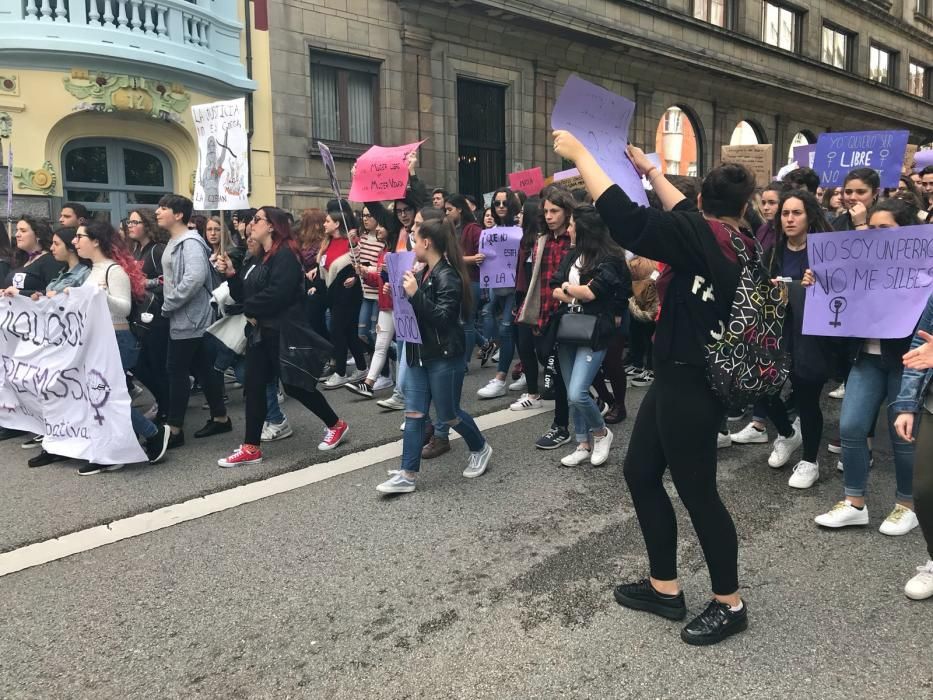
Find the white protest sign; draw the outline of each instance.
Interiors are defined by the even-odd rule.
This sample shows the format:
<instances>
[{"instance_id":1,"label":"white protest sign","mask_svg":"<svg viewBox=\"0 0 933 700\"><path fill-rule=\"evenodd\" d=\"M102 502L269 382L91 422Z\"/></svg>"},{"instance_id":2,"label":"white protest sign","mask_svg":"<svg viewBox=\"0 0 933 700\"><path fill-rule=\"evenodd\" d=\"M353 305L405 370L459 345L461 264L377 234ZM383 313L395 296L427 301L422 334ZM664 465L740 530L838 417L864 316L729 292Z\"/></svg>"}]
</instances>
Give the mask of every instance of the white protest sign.
<instances>
[{"instance_id":1,"label":"white protest sign","mask_svg":"<svg viewBox=\"0 0 933 700\"><path fill-rule=\"evenodd\" d=\"M239 210L249 208L248 195L248 153L249 145L246 126L245 97L233 100L191 106L192 114L197 133L199 157L194 196L194 208L200 210Z\"/></svg>"},{"instance_id":2,"label":"white protest sign","mask_svg":"<svg viewBox=\"0 0 933 700\"><path fill-rule=\"evenodd\" d=\"M50 299L35 301L23 296L4 298L0 303L0 426L33 432L44 436L43 448L51 453L102 464L133 463L147 460L131 426L129 395L104 291L96 287L81 286Z\"/></svg>"}]
</instances>

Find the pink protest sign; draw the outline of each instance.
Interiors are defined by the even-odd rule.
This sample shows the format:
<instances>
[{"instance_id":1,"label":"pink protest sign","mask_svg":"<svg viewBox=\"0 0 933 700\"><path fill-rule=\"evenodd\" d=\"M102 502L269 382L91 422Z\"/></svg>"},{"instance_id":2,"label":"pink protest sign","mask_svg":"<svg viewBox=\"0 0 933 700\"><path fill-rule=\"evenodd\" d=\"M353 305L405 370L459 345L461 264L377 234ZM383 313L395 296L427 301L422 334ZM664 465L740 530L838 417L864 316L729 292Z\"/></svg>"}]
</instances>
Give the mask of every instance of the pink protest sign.
<instances>
[{"instance_id":1,"label":"pink protest sign","mask_svg":"<svg viewBox=\"0 0 933 700\"><path fill-rule=\"evenodd\" d=\"M509 182L509 187L513 190L519 190L524 192L530 196L537 196L544 185L544 179L542 171L540 167L536 167L530 169L509 174L508 178Z\"/></svg>"},{"instance_id":2,"label":"pink protest sign","mask_svg":"<svg viewBox=\"0 0 933 700\"><path fill-rule=\"evenodd\" d=\"M409 177L408 165L406 161L408 154L417 149L424 141L399 146L389 147L373 146L362 155L357 161L349 195L350 200L356 202L371 202L396 199L404 197Z\"/></svg>"}]
</instances>

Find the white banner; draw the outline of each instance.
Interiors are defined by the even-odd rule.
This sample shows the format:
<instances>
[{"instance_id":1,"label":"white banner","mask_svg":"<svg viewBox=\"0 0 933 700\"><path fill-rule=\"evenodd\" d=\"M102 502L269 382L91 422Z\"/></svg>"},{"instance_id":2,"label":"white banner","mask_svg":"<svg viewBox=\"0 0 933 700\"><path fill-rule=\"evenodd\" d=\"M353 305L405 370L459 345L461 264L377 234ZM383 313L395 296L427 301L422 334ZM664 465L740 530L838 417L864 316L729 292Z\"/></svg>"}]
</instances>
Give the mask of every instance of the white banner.
<instances>
[{"instance_id":1,"label":"white banner","mask_svg":"<svg viewBox=\"0 0 933 700\"><path fill-rule=\"evenodd\" d=\"M43 448L52 453L102 464L135 463L147 460L131 426L129 395L105 294L97 287L81 286L50 299L35 301L22 296L0 299L0 426L29 431L45 436Z\"/></svg>"},{"instance_id":2,"label":"white banner","mask_svg":"<svg viewBox=\"0 0 933 700\"><path fill-rule=\"evenodd\" d=\"M237 210L249 208L247 193L249 179L248 174L248 142L246 124L245 98L192 106L191 110L198 137L199 157L194 196L194 208L198 210Z\"/></svg>"}]
</instances>

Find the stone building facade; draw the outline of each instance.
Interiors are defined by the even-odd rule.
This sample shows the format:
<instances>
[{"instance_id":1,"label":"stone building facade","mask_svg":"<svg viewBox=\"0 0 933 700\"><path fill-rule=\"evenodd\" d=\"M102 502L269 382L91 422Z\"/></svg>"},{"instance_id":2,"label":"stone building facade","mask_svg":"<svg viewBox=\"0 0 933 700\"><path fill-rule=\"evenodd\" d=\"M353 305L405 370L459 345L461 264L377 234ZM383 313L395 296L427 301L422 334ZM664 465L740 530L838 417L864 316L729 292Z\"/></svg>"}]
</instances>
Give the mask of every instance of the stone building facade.
<instances>
[{"instance_id":1,"label":"stone building facade","mask_svg":"<svg viewBox=\"0 0 933 700\"><path fill-rule=\"evenodd\" d=\"M549 175L563 167L551 148L549 116L560 88L572 72L636 101L631 139L653 151L662 118L670 107L680 108L696 135L696 168L701 174L718 161L721 145L728 144L737 124L744 121L759 142L774 144L775 170L785 163L794 138L813 142L822 131L909 129L913 144L933 142L933 103L929 100L933 61L933 3L915 0L828 0L781 2L757 0L287 0L270 6L270 37L276 190L280 205L295 210L322 204L330 189L314 144L319 139L332 145L343 182L348 183L352 160L372 142L391 145L427 139L420 153L420 174L427 185L474 193L504 181L506 173L538 165Z\"/></svg>"}]
</instances>

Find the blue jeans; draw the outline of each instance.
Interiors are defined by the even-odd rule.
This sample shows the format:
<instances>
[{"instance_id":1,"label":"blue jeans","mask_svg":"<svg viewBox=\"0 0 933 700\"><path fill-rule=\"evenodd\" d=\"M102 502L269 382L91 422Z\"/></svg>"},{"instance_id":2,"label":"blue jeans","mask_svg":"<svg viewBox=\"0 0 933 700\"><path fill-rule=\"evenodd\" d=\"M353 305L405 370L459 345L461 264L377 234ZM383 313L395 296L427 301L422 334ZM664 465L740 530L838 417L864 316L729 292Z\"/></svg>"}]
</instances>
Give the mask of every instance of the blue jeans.
<instances>
[{"instance_id":1,"label":"blue jeans","mask_svg":"<svg viewBox=\"0 0 933 700\"><path fill-rule=\"evenodd\" d=\"M423 366L408 366L405 390L406 398L406 418L403 439L402 470L419 472L425 425L429 407L433 401L439 420L448 423L459 421L452 426L463 438L471 452L478 452L485 447L485 439L471 416L460 408L459 403L464 377L464 369L459 359L424 360ZM410 416L418 413L418 418Z\"/></svg>"},{"instance_id":2,"label":"blue jeans","mask_svg":"<svg viewBox=\"0 0 933 700\"><path fill-rule=\"evenodd\" d=\"M139 343L130 330L116 330L115 334L123 368L127 372L135 366L139 355ZM135 408L131 406L130 415L133 429L135 434L148 439L157 434L159 428Z\"/></svg>"},{"instance_id":3,"label":"blue jeans","mask_svg":"<svg viewBox=\"0 0 933 700\"><path fill-rule=\"evenodd\" d=\"M589 389L602 364L606 351L602 350L597 351L585 346L558 344L558 354L562 377L567 390L567 400L573 419L576 439L578 443L590 443L592 431L602 431L606 426L597 404L590 394Z\"/></svg>"},{"instance_id":4,"label":"blue jeans","mask_svg":"<svg viewBox=\"0 0 933 700\"><path fill-rule=\"evenodd\" d=\"M867 445L867 439L874 425L879 408L883 401L888 407L886 419L894 455L896 484L896 498L900 500L912 500L912 487L914 452L914 446L898 437L893 425L897 415L890 405L895 401L899 391L902 377L902 369L890 370L885 367L881 357L862 353L851 370L846 383L846 391L840 418L840 432L844 470L844 492L846 496L865 497L868 478L870 455Z\"/></svg>"},{"instance_id":5,"label":"blue jeans","mask_svg":"<svg viewBox=\"0 0 933 700\"><path fill-rule=\"evenodd\" d=\"M465 344L464 362L467 369L470 363L474 347L482 347L487 341L477 327L477 320L482 306L481 297L482 292L479 281L471 281L472 303L469 316L464 318Z\"/></svg>"},{"instance_id":6,"label":"blue jeans","mask_svg":"<svg viewBox=\"0 0 933 700\"><path fill-rule=\"evenodd\" d=\"M406 357L405 345L404 341L396 340L397 364L397 374L394 395L398 398L404 401L405 397L405 383L407 375L407 369L408 367Z\"/></svg>"},{"instance_id":7,"label":"blue jeans","mask_svg":"<svg viewBox=\"0 0 933 700\"><path fill-rule=\"evenodd\" d=\"M483 308L483 315L484 333L488 339L495 338L499 344L499 359L497 365L497 372L504 373L508 372L514 353L513 321L512 314L515 302L515 295L514 291L506 295L500 295L501 290L489 290L490 300Z\"/></svg>"},{"instance_id":8,"label":"blue jeans","mask_svg":"<svg viewBox=\"0 0 933 700\"><path fill-rule=\"evenodd\" d=\"M378 299L368 299L364 297L360 308L358 320L358 336L366 342L371 348L375 343L374 331L378 314Z\"/></svg>"}]
</instances>

